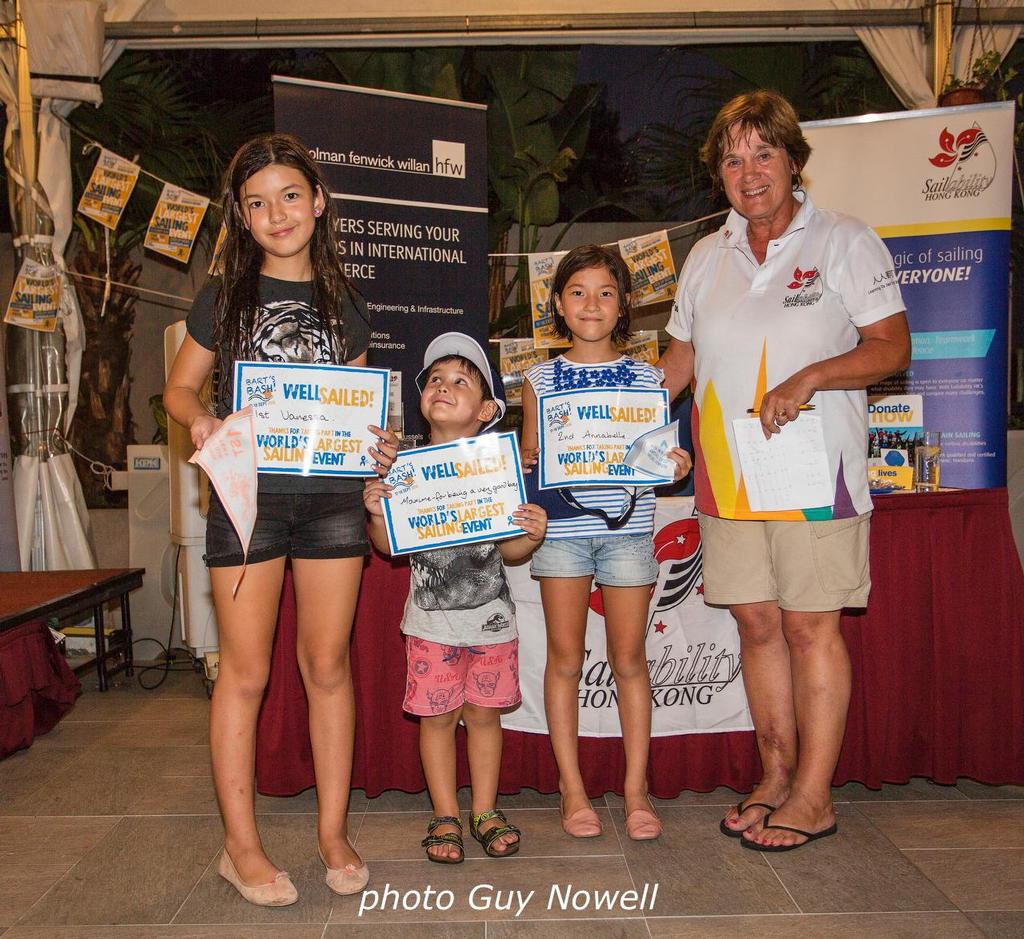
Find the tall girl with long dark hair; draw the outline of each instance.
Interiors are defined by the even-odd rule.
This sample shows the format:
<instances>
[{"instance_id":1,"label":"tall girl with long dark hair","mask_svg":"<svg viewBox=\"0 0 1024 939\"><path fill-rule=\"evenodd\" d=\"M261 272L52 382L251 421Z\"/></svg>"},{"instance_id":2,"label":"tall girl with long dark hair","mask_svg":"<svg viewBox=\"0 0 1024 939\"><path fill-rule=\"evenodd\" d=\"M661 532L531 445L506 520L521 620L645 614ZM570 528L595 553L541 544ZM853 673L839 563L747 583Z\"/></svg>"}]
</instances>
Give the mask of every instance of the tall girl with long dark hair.
<instances>
[{"instance_id":1,"label":"tall girl with long dark hair","mask_svg":"<svg viewBox=\"0 0 1024 939\"><path fill-rule=\"evenodd\" d=\"M225 842L218 870L247 901L260 905L284 906L298 899L291 879L268 858L258 833L254 807L254 767L257 718L267 681L286 559L291 557L298 616L297 656L309 704L309 725L318 795L318 852L327 871L326 882L335 893L350 894L365 888L369 871L348 841L347 816L354 736L354 700L349 658L349 642L364 556L368 552L359 479L263 475L259 479L256 527L249 546L247 573L233 596L243 561L242 547L218 499L213 495L208 520L206 562L209 567L220 634L220 669L211 704L210 741L214 781L225 828ZM334 211L328 190L305 147L292 136L277 134L256 138L239 148L228 169L223 198L225 237L221 275L199 291L187 321L187 333L163 392L168 414L189 429L194 446L200 448L230 411L232 370L236 360L366 365L369 325L365 303L345 277L333 241ZM379 443L369 451L383 473L394 460L398 441L389 430L371 427ZM215 415L202 404L198 393L216 365Z\"/></svg>"}]
</instances>

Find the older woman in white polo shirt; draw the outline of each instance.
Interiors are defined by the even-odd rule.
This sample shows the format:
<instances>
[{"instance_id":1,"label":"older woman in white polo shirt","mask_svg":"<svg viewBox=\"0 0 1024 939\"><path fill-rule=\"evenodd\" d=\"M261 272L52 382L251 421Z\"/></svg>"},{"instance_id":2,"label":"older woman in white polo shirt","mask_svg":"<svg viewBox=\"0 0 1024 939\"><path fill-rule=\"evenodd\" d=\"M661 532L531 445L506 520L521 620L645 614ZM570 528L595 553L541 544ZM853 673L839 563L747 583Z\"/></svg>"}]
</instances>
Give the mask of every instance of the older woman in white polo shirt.
<instances>
[{"instance_id":1,"label":"older woman in white polo shirt","mask_svg":"<svg viewBox=\"0 0 1024 939\"><path fill-rule=\"evenodd\" d=\"M672 339L660 363L672 397L695 378L696 499L703 544L705 601L728 606L740 629L743 673L764 774L752 793L722 818L721 831L752 850L789 851L837 831L830 788L842 741L850 692L850 660L839 629L841 609L865 605L869 590L866 386L909 365L910 337L891 256L877 235L861 221L816 207L799 185L810 151L791 105L775 92L759 91L738 96L721 108L701 154L732 208L723 227L694 246L684 266L668 330ZM756 412L767 437L797 419L810 403L822 421L834 491L831 505L783 512L752 512L738 461L732 421Z\"/></svg>"}]
</instances>

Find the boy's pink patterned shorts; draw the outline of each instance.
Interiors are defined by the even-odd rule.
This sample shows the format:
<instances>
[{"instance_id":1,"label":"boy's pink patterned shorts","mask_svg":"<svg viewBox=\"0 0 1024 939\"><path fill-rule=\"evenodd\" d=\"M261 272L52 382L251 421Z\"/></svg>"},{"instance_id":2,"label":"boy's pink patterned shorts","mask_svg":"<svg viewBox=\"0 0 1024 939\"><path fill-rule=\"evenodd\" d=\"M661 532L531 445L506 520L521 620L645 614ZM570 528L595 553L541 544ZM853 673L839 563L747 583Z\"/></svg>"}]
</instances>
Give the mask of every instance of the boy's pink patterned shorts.
<instances>
[{"instance_id":1,"label":"boy's pink patterned shorts","mask_svg":"<svg viewBox=\"0 0 1024 939\"><path fill-rule=\"evenodd\" d=\"M466 701L481 707L506 708L518 704L521 700L518 676L518 639L498 644L464 647L448 645L406 635L407 684L403 710L414 715L429 716L446 713L457 709Z\"/></svg>"}]
</instances>

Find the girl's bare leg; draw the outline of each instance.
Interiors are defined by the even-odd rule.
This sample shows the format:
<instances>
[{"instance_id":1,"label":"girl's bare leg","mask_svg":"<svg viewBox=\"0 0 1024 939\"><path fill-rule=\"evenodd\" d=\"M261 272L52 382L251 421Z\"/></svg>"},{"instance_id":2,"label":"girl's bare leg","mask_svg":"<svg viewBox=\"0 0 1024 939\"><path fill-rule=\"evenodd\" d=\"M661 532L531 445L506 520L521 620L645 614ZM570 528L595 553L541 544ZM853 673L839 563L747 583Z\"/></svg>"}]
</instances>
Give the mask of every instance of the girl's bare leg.
<instances>
[{"instance_id":1,"label":"girl's bare leg","mask_svg":"<svg viewBox=\"0 0 1024 939\"><path fill-rule=\"evenodd\" d=\"M254 805L255 739L258 715L267 683L285 563L284 557L249 565L235 597L231 595L241 569L237 567L212 567L210 573L219 628L220 666L210 707L210 747L214 783L225 830L225 846L242 882L252 886L272 883L279 869L267 858L257 830Z\"/></svg>"},{"instance_id":2,"label":"girl's bare leg","mask_svg":"<svg viewBox=\"0 0 1024 939\"><path fill-rule=\"evenodd\" d=\"M650 586L636 587L602 587L609 664L614 675L626 763L624 786L625 811L627 815L637 809L649 810L647 779L647 769L650 744L652 708L650 678L646 654L645 639L650 593Z\"/></svg>"},{"instance_id":3,"label":"girl's bare leg","mask_svg":"<svg viewBox=\"0 0 1024 939\"><path fill-rule=\"evenodd\" d=\"M318 799L318 839L326 862L332 868L341 868L350 864L359 867L363 863L348 841L347 818L353 757L355 722L355 705L350 663L350 639L363 564L363 557L335 559L292 559L298 619L297 656L309 704L309 730L312 747Z\"/></svg>"},{"instance_id":4,"label":"girl's bare leg","mask_svg":"<svg viewBox=\"0 0 1024 939\"><path fill-rule=\"evenodd\" d=\"M586 625L592 577L584 576L569 578L541 577L540 584L547 634L547 656L544 677L544 702L549 734L558 769L563 815L567 818L577 811L590 806L580 771L578 753L578 694L584 659Z\"/></svg>"}]
</instances>

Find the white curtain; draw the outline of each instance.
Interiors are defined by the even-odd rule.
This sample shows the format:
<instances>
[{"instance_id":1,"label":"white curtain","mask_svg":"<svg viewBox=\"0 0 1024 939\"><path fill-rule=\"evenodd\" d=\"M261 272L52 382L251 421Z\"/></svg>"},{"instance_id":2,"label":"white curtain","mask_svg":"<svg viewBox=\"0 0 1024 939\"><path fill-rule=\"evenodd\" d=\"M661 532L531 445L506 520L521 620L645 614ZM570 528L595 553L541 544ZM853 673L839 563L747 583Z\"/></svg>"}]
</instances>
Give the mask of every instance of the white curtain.
<instances>
[{"instance_id":1,"label":"white curtain","mask_svg":"<svg viewBox=\"0 0 1024 939\"><path fill-rule=\"evenodd\" d=\"M12 464L5 377L2 364L5 352L3 333L0 329L0 521L0 571L16 571L20 570L18 541L16 527L12 522L15 517L15 505Z\"/></svg>"},{"instance_id":2,"label":"white curtain","mask_svg":"<svg viewBox=\"0 0 1024 939\"><path fill-rule=\"evenodd\" d=\"M79 482L70 453L52 455L45 462L34 456L23 455L16 458L14 472L16 506L39 506L39 513L17 511L21 568L25 571L41 568L33 565L32 549L36 539L36 526L42 525L40 542L45 546L44 570L67 570L96 568L96 560L92 545L91 525Z\"/></svg>"},{"instance_id":3,"label":"white curtain","mask_svg":"<svg viewBox=\"0 0 1024 939\"><path fill-rule=\"evenodd\" d=\"M856 34L901 102L909 109L935 107L936 101L927 74L928 49L922 31L915 27L868 27L855 30ZM836 9L876 10L880 5L879 0L832 0ZM920 8L922 0L890 0L889 5L892 9Z\"/></svg>"},{"instance_id":4,"label":"white curtain","mask_svg":"<svg viewBox=\"0 0 1024 939\"><path fill-rule=\"evenodd\" d=\"M909 109L931 108L938 104L928 76L931 55L923 31L917 27L864 27L856 30L857 35L902 103ZM950 73L962 79L968 78L974 59L984 51L997 50L1003 59L1020 36L1020 25L995 26L984 24L984 7L981 11L982 26L964 25L955 28ZM921 8L921 0L888 0L888 4L878 0L831 0L837 9L869 10L887 6L893 9ZM1002 6L1021 6L1021 0L1002 0ZM960 9L969 10L975 4L964 2Z\"/></svg>"},{"instance_id":5,"label":"white curtain","mask_svg":"<svg viewBox=\"0 0 1024 939\"><path fill-rule=\"evenodd\" d=\"M960 26L955 31L951 69L952 75L963 80L968 79L974 59L984 52L995 49L1004 60L1020 36L1021 25L992 26L983 23L979 29L974 26ZM1019 0L1003 0L1006 6L1020 5ZM982 20L984 17L984 9L982 9Z\"/></svg>"},{"instance_id":6,"label":"white curtain","mask_svg":"<svg viewBox=\"0 0 1024 939\"><path fill-rule=\"evenodd\" d=\"M35 455L18 456L13 468L19 551L23 570L87 568L96 567L89 518L70 454L51 454L44 460ZM64 251L72 229L73 200L70 161L70 131L62 121L83 99L99 105L101 98L98 85L87 82L33 81L33 93L40 97L36 134L37 163L35 184L31 196L39 212L51 220L54 235L37 235L31 239L32 255L53 264L62 272L66 269ZM27 37L33 71L67 73L70 64L97 44L96 36L89 31L102 21L104 4L95 0L76 0L77 10L56 0L30 0L25 6ZM68 398L62 410L61 431L68 435L76 407L84 342L84 325L76 294L68 278L62 273L61 327L64 333L66 385L46 386L44 392L66 392ZM6 109L7 123L3 148L5 166L11 183L25 188L12 147L20 126L17 91L17 53L12 42L0 44L0 97ZM105 5L108 19L133 20L148 0L115 0ZM103 42L99 73L101 78L123 51L123 43ZM51 69L39 61L38 51L54 56L58 64ZM33 556L33 546L42 548Z\"/></svg>"},{"instance_id":7,"label":"white curtain","mask_svg":"<svg viewBox=\"0 0 1024 939\"><path fill-rule=\"evenodd\" d=\"M97 85L83 90L71 87L68 91L80 96L78 100L49 97L42 98L37 120L37 136L38 154L37 179L46 203L46 214L52 219L53 229L52 252L55 263L61 270L65 269L64 251L72 229L73 199L70 160L71 132L63 121L83 98L98 106L103 101ZM68 434L77 404L82 354L84 347L84 325L75 291L65 275L62 301L61 318L65 333L68 397L63 430ZM107 19L120 21L133 19L148 0L122 0L107 4ZM105 74L124 50L124 43L104 41L100 64L100 78ZM88 45L87 39L77 39L64 23L60 39L73 48ZM59 92L61 83L49 81L50 91Z\"/></svg>"}]
</instances>

